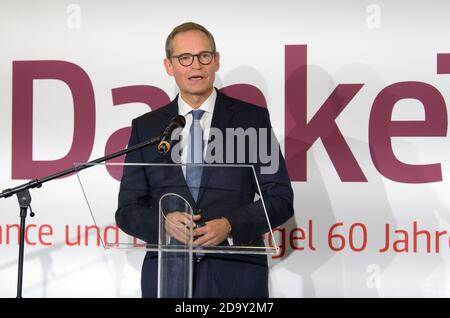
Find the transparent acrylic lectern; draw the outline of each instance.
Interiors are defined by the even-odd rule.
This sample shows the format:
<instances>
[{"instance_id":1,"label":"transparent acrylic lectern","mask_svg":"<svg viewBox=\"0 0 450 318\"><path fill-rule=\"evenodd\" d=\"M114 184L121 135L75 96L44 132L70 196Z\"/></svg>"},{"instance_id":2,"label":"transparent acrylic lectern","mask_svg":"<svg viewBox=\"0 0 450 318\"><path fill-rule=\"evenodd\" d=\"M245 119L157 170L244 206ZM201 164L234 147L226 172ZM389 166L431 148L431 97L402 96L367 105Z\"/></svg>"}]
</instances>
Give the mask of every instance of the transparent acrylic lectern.
<instances>
[{"instance_id":1,"label":"transparent acrylic lectern","mask_svg":"<svg viewBox=\"0 0 450 318\"><path fill-rule=\"evenodd\" d=\"M272 230L255 169L252 165L206 164L194 164L190 165L158 163L149 164L139 163L128 164L102 163L77 172L81 190L86 200L86 206L98 231L104 249L137 249L151 251L158 255L158 297L190 298L193 294L193 278L195 259L199 257L213 257L222 254L260 254L273 255L279 252ZM218 245L201 246L196 243L200 236L196 234L207 222L226 217L234 227L228 237ZM194 166L201 169L201 182L197 185L188 187L185 177L187 169ZM127 220L122 223L116 224L116 211L119 216L117 220Z\"/></svg>"}]
</instances>

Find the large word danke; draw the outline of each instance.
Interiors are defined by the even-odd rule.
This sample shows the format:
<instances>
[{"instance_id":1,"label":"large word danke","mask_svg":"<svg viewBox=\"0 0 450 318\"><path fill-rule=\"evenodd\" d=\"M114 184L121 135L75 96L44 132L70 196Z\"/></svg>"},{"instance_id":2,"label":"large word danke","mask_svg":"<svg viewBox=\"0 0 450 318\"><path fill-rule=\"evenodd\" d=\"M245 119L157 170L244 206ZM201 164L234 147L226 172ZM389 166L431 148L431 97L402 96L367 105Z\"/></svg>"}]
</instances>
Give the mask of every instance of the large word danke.
<instances>
[{"instance_id":1,"label":"large word danke","mask_svg":"<svg viewBox=\"0 0 450 318\"><path fill-rule=\"evenodd\" d=\"M33 61L13 61L12 100L12 179L32 179L39 178L72 166L74 162L88 162L93 149L96 130L96 109L93 85L86 71L76 64L66 61L44 60ZM285 51L285 155L291 181L307 181L307 152L317 140L321 140L340 179L344 182L368 182L363 171L336 122L337 118L363 87L365 83L338 84L311 119L307 121L307 45L286 45ZM372 162L381 175L395 181L405 183L425 183L442 181L441 163L417 164L405 163L396 157L391 140L395 137L445 137L447 133L447 112L444 98L437 88L428 83L417 81L405 81L391 84L381 90L372 103L368 125L368 145ZM54 160L33 160L33 82L39 80L60 80L69 88L73 99L74 123L73 139L70 149L64 157ZM150 85L136 85L115 88L111 89L112 107L135 103L144 103L154 110L170 102L169 96L160 88ZM392 113L397 102L405 99L414 99L422 104L424 111L424 120L408 120L398 121L392 120ZM265 97L258 88L248 84L235 84L221 89L227 94L264 107L266 103ZM131 127L123 127L112 133L105 143L105 155L125 148L129 138ZM450 53L437 54L437 74L450 74ZM109 172L115 179L120 180L122 171L109 168Z\"/></svg>"}]
</instances>

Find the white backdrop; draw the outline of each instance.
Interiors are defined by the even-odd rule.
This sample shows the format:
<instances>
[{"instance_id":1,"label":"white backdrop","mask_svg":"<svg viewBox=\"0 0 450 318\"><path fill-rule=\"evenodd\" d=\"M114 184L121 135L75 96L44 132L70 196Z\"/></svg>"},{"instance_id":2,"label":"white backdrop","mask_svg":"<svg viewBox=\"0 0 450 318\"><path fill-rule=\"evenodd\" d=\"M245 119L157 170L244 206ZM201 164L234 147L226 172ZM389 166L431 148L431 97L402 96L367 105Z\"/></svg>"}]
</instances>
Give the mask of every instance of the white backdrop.
<instances>
[{"instance_id":1,"label":"white backdrop","mask_svg":"<svg viewBox=\"0 0 450 318\"><path fill-rule=\"evenodd\" d=\"M113 108L112 89L132 85L150 85L163 89L171 99L177 94L174 80L166 75L163 65L165 38L174 26L189 20L205 25L214 35L221 58L221 68L217 75L216 86L220 88L236 84L250 84L257 87L265 96L272 120L284 152L285 125L285 45L307 45L307 105L308 121L313 117L338 84L364 84L340 115L336 122L368 182L343 182L320 139L307 152L307 180L294 180L295 202L295 218L276 233L285 233L284 257L271 260L270 289L273 297L404 297L450 297L450 236L444 232L440 238L440 250L436 251L435 231L448 231L450 219L449 177L450 147L446 132L442 137L407 137L393 138L394 153L400 161L413 164L440 163L443 181L414 184L389 180L377 170L371 157L368 134L370 113L376 96L387 86L398 82L417 81L432 85L449 101L450 76L437 73L437 54L450 52L448 37L450 4L446 1L286 1L224 1L220 2L176 1L49 1L2 1L0 9L0 189L10 187L27 181L12 178L13 61L61 60L76 64L85 71L92 83L95 96L95 137L90 159L104 156L107 139L117 130L129 126L133 118L149 110L142 102ZM32 191L32 206L38 216L27 221L42 227L42 241L25 249L24 297L139 297L142 252L108 252L95 245L67 246L64 239L67 225L71 239L75 236L77 227L92 224L75 176L47 183L42 189ZM56 80L36 80L33 84L33 122L32 129L33 143L32 160L56 160L65 156L71 147L74 124L74 111L71 93L64 83ZM18 246L16 237L7 237L7 226L19 222L16 198L0 199L0 297L15 297ZM392 115L395 120L425 120L424 109L418 100L406 99L398 102ZM403 229L408 233L408 251L404 241L397 242L397 251L379 252L385 243L385 224L390 224L391 239L404 239ZM339 245L339 238L330 243L327 238L331 227L342 221L344 225L336 232L347 238L343 251L334 251L329 247ZM425 235L419 236L417 250L413 249L413 225L416 220L419 230L431 231L431 245L428 253ZM307 229L312 224L312 249L301 239L299 228ZM367 246L360 252L351 249L349 239L352 232L355 248L361 247L363 226L367 232ZM30 228L30 241L36 242L38 235L36 228Z\"/></svg>"}]
</instances>

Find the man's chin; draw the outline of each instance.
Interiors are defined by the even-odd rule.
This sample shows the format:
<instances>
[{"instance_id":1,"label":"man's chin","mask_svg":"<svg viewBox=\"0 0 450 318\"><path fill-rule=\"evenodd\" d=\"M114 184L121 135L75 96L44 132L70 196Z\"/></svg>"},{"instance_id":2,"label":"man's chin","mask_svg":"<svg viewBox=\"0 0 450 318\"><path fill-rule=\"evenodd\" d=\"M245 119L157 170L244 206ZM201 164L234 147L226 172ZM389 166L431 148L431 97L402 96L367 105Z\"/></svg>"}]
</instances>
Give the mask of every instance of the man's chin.
<instances>
[{"instance_id":1,"label":"man's chin","mask_svg":"<svg viewBox=\"0 0 450 318\"><path fill-rule=\"evenodd\" d=\"M201 88L187 90L186 93L188 93L190 95L199 96L203 96L208 95L212 92L213 88L214 87L206 87L208 88L204 88L200 89Z\"/></svg>"}]
</instances>

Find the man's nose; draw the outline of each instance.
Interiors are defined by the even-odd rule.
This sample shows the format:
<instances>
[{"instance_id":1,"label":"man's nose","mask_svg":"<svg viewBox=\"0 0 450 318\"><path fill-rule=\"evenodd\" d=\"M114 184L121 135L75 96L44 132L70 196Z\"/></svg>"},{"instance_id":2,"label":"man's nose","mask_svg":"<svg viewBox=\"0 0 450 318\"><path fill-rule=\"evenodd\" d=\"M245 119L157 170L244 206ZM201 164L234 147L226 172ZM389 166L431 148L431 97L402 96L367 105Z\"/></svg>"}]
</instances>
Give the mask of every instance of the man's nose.
<instances>
[{"instance_id":1,"label":"man's nose","mask_svg":"<svg viewBox=\"0 0 450 318\"><path fill-rule=\"evenodd\" d=\"M197 68L201 68L202 66L202 65L199 60L199 56L197 55L196 54L193 58L193 62L191 66L192 67Z\"/></svg>"}]
</instances>

